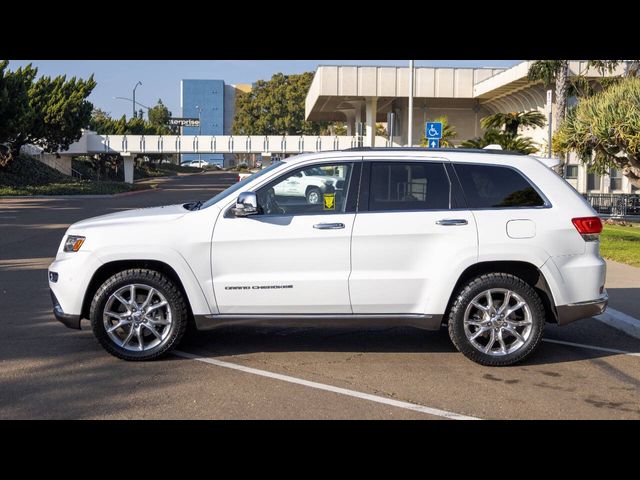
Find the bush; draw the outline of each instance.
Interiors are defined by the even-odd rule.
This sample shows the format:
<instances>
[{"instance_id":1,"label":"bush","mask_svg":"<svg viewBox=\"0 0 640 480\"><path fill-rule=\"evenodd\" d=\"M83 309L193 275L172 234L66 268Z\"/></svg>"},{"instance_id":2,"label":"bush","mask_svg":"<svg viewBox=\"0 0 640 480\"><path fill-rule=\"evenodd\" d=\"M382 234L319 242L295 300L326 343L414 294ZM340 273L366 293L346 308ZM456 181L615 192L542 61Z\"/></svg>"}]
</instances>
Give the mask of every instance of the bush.
<instances>
[{"instance_id":1,"label":"bush","mask_svg":"<svg viewBox=\"0 0 640 480\"><path fill-rule=\"evenodd\" d=\"M9 165L0 169L0 196L13 195L55 195L94 194L112 194L135 190L148 188L148 186L127 184L122 182L112 181L99 182L88 179L78 180L65 175L37 160L27 156L20 156ZM88 168L90 161L80 162ZM74 168L79 164L74 163Z\"/></svg>"},{"instance_id":2,"label":"bush","mask_svg":"<svg viewBox=\"0 0 640 480\"><path fill-rule=\"evenodd\" d=\"M69 181L69 177L33 158L26 156L19 156L7 166L0 169L0 187L31 185L44 185L56 182L64 183Z\"/></svg>"}]
</instances>

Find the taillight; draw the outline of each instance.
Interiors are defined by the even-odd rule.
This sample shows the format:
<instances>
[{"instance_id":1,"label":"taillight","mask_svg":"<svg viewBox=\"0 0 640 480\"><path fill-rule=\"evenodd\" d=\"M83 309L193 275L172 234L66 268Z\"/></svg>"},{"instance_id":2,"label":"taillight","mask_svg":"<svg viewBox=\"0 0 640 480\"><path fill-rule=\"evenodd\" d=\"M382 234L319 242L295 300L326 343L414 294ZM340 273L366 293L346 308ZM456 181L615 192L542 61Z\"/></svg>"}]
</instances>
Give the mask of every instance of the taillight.
<instances>
[{"instance_id":1,"label":"taillight","mask_svg":"<svg viewBox=\"0 0 640 480\"><path fill-rule=\"evenodd\" d=\"M237 177L237 182L240 182L241 178L239 174Z\"/></svg>"},{"instance_id":2,"label":"taillight","mask_svg":"<svg viewBox=\"0 0 640 480\"><path fill-rule=\"evenodd\" d=\"M595 241L599 239L599 235L603 229L603 225L601 219L597 217L585 217L573 218L572 222L577 230L582 236L585 241Z\"/></svg>"}]
</instances>

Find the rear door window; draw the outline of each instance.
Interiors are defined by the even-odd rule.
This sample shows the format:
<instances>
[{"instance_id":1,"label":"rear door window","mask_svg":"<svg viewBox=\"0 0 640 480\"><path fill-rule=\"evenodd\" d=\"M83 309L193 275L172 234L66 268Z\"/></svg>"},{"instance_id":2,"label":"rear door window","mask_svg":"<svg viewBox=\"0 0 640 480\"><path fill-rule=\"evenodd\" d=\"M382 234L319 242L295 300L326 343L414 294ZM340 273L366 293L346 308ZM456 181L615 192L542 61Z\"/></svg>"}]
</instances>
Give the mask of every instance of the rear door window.
<instances>
[{"instance_id":1,"label":"rear door window","mask_svg":"<svg viewBox=\"0 0 640 480\"><path fill-rule=\"evenodd\" d=\"M467 202L469 208L499 208L536 207L545 206L545 201L527 179L515 169L507 167L491 165L463 164L453 164L462 185Z\"/></svg>"},{"instance_id":2,"label":"rear door window","mask_svg":"<svg viewBox=\"0 0 640 480\"><path fill-rule=\"evenodd\" d=\"M443 164L432 162L413 162L409 163L393 162L371 162L371 175L369 205L369 211L414 210L432 210L449 209L450 197L450 183Z\"/></svg>"}]
</instances>

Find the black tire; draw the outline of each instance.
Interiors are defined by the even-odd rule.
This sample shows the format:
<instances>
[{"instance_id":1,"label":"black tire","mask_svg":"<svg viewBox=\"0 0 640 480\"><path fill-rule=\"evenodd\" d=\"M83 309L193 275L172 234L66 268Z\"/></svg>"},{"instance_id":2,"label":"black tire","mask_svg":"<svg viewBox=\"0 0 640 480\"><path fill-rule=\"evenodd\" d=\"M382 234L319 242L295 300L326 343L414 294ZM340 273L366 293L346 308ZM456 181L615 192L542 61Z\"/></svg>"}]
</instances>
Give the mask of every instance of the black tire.
<instances>
[{"instance_id":1,"label":"black tire","mask_svg":"<svg viewBox=\"0 0 640 480\"><path fill-rule=\"evenodd\" d=\"M450 310L448 321L448 329L450 338L457 349L472 361L485 366L508 366L523 360L533 352L539 344L545 326L545 311L540 297L531 286L518 277L505 273L490 273L475 278L468 282L459 292ZM530 310L532 323L529 337L516 351L499 356L496 356L481 352L471 342L465 333L464 324L464 317L467 306L476 296L489 289L509 289L521 297L527 304Z\"/></svg>"},{"instance_id":2,"label":"black tire","mask_svg":"<svg viewBox=\"0 0 640 480\"><path fill-rule=\"evenodd\" d=\"M311 204L316 205L321 203L322 199L322 194L321 190L317 187L309 187L307 190L306 194L306 198L307 204ZM318 201L314 203L311 202L311 198L312 194L316 194L318 199Z\"/></svg>"},{"instance_id":3,"label":"black tire","mask_svg":"<svg viewBox=\"0 0 640 480\"><path fill-rule=\"evenodd\" d=\"M115 274L105 281L98 289L93 298L90 309L90 319L93 332L97 340L107 352L121 359L129 361L144 361L157 359L165 355L172 349L176 347L184 336L188 321L187 307L183 295L178 287L165 275L156 271L145 269L130 269ZM167 337L158 345L147 350L139 351L128 350L116 344L109 336L105 328L103 320L103 314L106 303L110 296L120 288L133 283L147 285L154 288L166 298L171 312L172 320Z\"/></svg>"}]
</instances>

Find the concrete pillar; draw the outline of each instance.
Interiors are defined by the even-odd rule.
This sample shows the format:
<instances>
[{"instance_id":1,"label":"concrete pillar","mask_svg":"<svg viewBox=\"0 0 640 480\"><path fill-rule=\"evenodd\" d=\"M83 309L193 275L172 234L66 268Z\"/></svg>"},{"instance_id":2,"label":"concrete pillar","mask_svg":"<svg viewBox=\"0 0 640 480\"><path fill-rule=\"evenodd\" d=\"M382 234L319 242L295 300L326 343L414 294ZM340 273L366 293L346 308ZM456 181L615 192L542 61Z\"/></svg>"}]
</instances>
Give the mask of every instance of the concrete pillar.
<instances>
[{"instance_id":1,"label":"concrete pillar","mask_svg":"<svg viewBox=\"0 0 640 480\"><path fill-rule=\"evenodd\" d=\"M408 108L406 105L398 111L398 116L400 120L399 131L397 137L399 137L399 141L402 146L408 146L408 125L409 119L408 112Z\"/></svg>"},{"instance_id":2,"label":"concrete pillar","mask_svg":"<svg viewBox=\"0 0 640 480\"><path fill-rule=\"evenodd\" d=\"M352 136L356 134L355 127L355 111L351 110L343 111L343 112L346 118L346 124L347 134L348 136Z\"/></svg>"},{"instance_id":3,"label":"concrete pillar","mask_svg":"<svg viewBox=\"0 0 640 480\"><path fill-rule=\"evenodd\" d=\"M127 152L122 152L121 155L124 161L124 180L126 183L133 184L134 176L134 156Z\"/></svg>"},{"instance_id":4,"label":"concrete pillar","mask_svg":"<svg viewBox=\"0 0 640 480\"><path fill-rule=\"evenodd\" d=\"M366 100L366 116L365 133L364 146L375 147L376 122L377 110L377 97L371 97Z\"/></svg>"}]
</instances>

